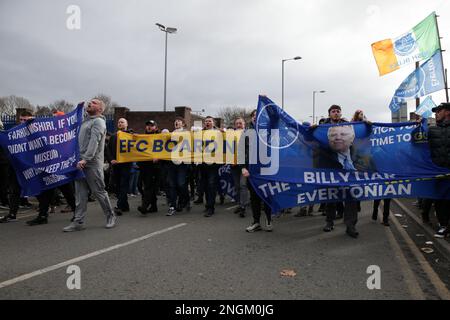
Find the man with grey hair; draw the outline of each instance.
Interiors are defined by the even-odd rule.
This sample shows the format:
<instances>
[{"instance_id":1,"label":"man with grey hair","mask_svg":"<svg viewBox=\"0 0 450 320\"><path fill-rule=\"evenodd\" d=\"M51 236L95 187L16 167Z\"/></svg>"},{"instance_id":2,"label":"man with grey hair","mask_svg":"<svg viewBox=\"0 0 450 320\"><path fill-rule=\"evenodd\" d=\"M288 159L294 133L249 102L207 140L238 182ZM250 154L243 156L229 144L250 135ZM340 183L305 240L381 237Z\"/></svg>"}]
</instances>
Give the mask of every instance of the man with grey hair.
<instances>
[{"instance_id":1,"label":"man with grey hair","mask_svg":"<svg viewBox=\"0 0 450 320\"><path fill-rule=\"evenodd\" d=\"M336 153L337 157L337 161L339 162L343 169L348 170L355 170L351 156L350 149L353 143L355 138L355 133L352 125L344 125L342 126L336 126L330 127L327 133L330 148Z\"/></svg>"},{"instance_id":2,"label":"man with grey hair","mask_svg":"<svg viewBox=\"0 0 450 320\"><path fill-rule=\"evenodd\" d=\"M103 171L106 124L103 114L105 107L105 103L98 99L92 99L85 108L86 114L80 129L79 136L79 142L80 160L77 165L78 169L83 170L85 177L75 181L76 195L76 205L74 221L62 230L66 232L80 231L84 228L84 224L87 208L89 188L99 202L102 209L106 217L106 228L113 228L116 223L116 217L113 211L108 194L105 190L104 175Z\"/></svg>"}]
</instances>

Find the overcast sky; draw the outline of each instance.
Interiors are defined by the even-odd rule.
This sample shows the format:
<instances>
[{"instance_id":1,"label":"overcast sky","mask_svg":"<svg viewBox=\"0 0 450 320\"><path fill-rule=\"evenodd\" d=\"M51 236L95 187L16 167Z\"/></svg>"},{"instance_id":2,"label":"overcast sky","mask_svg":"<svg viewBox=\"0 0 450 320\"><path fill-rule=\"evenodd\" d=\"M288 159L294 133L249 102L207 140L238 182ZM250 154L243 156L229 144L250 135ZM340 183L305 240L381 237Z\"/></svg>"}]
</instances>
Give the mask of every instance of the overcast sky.
<instances>
[{"instance_id":1,"label":"overcast sky","mask_svg":"<svg viewBox=\"0 0 450 320\"><path fill-rule=\"evenodd\" d=\"M380 78L371 50L371 43L387 38L396 37L409 30L433 11L440 15L439 24L444 52L444 63L450 67L450 1L438 0L372 0L289 0L140 0L62 1L0 0L0 96L13 94L27 98L34 104L45 105L57 99L65 99L73 103L87 99L100 92L110 95L113 100L133 110L162 110L164 70L164 34L154 24L158 22L178 29L178 33L169 35L168 48L168 109L178 106L189 106L194 110L206 109L205 114L215 115L220 108L229 106L252 107L256 106L258 94L265 94L281 106L281 60L299 55L303 60L285 62L285 109L297 119L312 121L312 90L327 90L325 94L316 95L316 115L325 115L330 104L340 104L345 117L350 117L356 108L364 109L370 120L390 122L389 102L395 90L415 66L411 65ZM69 5L78 5L81 10L81 30L70 30L65 26L69 15L65 12ZM433 95L436 103L443 101L445 95L443 91Z\"/></svg>"}]
</instances>

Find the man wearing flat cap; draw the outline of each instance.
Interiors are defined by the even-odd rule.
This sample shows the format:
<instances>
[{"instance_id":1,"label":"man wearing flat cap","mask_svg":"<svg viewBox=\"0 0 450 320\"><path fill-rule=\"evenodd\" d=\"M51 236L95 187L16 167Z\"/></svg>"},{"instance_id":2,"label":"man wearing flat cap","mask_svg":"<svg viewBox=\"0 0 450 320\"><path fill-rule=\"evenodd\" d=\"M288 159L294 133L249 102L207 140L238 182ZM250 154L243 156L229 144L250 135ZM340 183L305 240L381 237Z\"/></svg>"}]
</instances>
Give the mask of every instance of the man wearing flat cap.
<instances>
[{"instance_id":1,"label":"man wearing flat cap","mask_svg":"<svg viewBox=\"0 0 450 320\"><path fill-rule=\"evenodd\" d=\"M428 138L432 160L436 165L450 169L450 103L446 102L432 109L436 117L436 126L429 127ZM441 199L435 201L435 209L439 224L439 229L435 235L438 238L443 238L450 235L449 221L450 219L450 200Z\"/></svg>"}]
</instances>

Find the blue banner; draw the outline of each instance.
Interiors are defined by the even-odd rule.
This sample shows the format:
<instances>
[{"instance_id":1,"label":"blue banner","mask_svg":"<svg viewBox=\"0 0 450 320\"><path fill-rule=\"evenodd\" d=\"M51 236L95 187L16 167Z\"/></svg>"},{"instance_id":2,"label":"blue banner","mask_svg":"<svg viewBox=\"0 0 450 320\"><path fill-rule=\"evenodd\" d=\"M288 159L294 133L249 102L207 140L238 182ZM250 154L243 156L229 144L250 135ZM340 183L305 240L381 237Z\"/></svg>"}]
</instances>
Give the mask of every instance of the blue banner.
<instances>
[{"instance_id":1,"label":"blue banner","mask_svg":"<svg viewBox=\"0 0 450 320\"><path fill-rule=\"evenodd\" d=\"M431 161L429 148L426 138L426 122L418 123L375 123L353 122L336 125L325 124L314 128L301 125L265 96L259 96L257 123L259 161L250 165L250 181L261 198L269 204L275 213L281 209L314 203L401 197L450 198L450 170L437 166Z\"/></svg>"},{"instance_id":2,"label":"blue banner","mask_svg":"<svg viewBox=\"0 0 450 320\"><path fill-rule=\"evenodd\" d=\"M75 110L65 115L49 118L39 118L28 121L9 130L0 132L0 144L8 156L13 167L22 190L22 196L32 196L40 194L44 190L51 189L83 177L83 172L75 168L79 160L78 133L82 122L83 110L83 105L79 104Z\"/></svg>"},{"instance_id":3,"label":"blue banner","mask_svg":"<svg viewBox=\"0 0 450 320\"><path fill-rule=\"evenodd\" d=\"M417 108L415 112L417 114L424 118L428 118L432 117L432 109L436 106L431 97L432 96L429 96L424 100L422 102Z\"/></svg>"},{"instance_id":4,"label":"blue banner","mask_svg":"<svg viewBox=\"0 0 450 320\"><path fill-rule=\"evenodd\" d=\"M434 55L408 76L401 84L394 94L389 106L392 112L396 112L400 109L402 101L418 98L443 89L445 88L444 76L442 60L440 50L437 50Z\"/></svg>"},{"instance_id":5,"label":"blue banner","mask_svg":"<svg viewBox=\"0 0 450 320\"><path fill-rule=\"evenodd\" d=\"M218 168L219 175L219 194L227 195L231 197L232 199L236 200L237 196L237 192L235 187L232 173L231 169L231 165L224 165Z\"/></svg>"}]
</instances>

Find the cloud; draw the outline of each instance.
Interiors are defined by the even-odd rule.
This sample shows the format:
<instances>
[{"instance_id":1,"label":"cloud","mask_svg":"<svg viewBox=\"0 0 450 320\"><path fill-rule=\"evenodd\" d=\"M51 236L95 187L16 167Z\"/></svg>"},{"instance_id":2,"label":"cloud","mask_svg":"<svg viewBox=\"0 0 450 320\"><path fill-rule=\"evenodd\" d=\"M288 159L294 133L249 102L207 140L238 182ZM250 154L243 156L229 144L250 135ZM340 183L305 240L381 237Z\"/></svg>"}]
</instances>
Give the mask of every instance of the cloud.
<instances>
[{"instance_id":1,"label":"cloud","mask_svg":"<svg viewBox=\"0 0 450 320\"><path fill-rule=\"evenodd\" d=\"M345 1L278 1L274 0L220 1L194 0L170 1L76 1L81 9L81 30L71 31L66 28L66 7L74 3L70 1L21 1L3 0L0 5L0 39L2 46L0 65L0 95L22 95L34 103L44 105L61 98L76 102L101 92L111 95L113 100L137 110L161 110L163 98L164 56L164 34L155 26L156 22L178 28L179 32L168 36L168 108L185 104L195 109L205 108L208 114L215 114L221 107L232 106L255 107L257 95L263 93L281 104L281 60L300 55L302 60L285 62L285 107L296 119L309 120L312 113L312 90L324 90L328 92L317 96L316 114L324 115L330 104L342 104L345 117L350 117L356 108L363 108L371 120L378 121L390 121L388 106L391 96L399 84L413 68L406 68L380 78L369 46L372 42L399 35L409 29L434 10L442 14L450 11L449 5L443 1ZM440 18L441 30L450 30L449 19ZM443 93L437 93L436 101L443 99ZM450 61L444 54L445 62Z\"/></svg>"}]
</instances>

